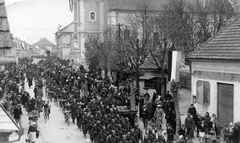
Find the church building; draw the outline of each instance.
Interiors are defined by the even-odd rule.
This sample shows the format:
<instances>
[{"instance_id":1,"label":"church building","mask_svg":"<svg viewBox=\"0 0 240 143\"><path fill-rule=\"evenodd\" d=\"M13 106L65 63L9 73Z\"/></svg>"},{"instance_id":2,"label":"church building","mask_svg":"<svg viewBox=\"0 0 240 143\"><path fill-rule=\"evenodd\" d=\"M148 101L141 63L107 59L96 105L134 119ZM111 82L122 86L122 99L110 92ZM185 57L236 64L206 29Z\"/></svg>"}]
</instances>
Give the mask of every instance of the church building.
<instances>
[{"instance_id":1,"label":"church building","mask_svg":"<svg viewBox=\"0 0 240 143\"><path fill-rule=\"evenodd\" d=\"M85 61L84 50L84 44L89 34L101 34L108 25L115 27L119 24L119 25L123 25L119 28L124 28L127 24L127 19L128 15L132 13L137 11L137 4L142 0L72 0L72 9L74 16L73 25L74 23L74 30L72 38L73 48L71 55L73 61L78 65L82 65L87 68L87 65ZM147 2L150 6L154 6L156 9L160 9L168 0L147 0ZM71 8L71 1L70 6Z\"/></svg>"}]
</instances>

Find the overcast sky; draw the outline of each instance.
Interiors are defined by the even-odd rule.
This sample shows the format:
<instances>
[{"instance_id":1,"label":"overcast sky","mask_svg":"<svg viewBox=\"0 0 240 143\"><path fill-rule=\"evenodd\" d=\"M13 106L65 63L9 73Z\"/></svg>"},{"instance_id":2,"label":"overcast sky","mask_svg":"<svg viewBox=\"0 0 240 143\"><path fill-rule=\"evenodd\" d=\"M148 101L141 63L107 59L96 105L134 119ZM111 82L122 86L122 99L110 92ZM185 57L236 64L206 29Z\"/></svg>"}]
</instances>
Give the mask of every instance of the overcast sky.
<instances>
[{"instance_id":1,"label":"overcast sky","mask_svg":"<svg viewBox=\"0 0 240 143\"><path fill-rule=\"evenodd\" d=\"M7 6L7 10L8 18L10 26L10 30L14 37L17 37L30 43L35 43L40 40L40 38L46 37L48 39L52 42L55 43L55 36L54 34L57 30L57 28L59 24L63 26L64 27L70 23L73 19L73 15L71 12L70 13L68 0L5 0L5 2Z\"/></svg>"}]
</instances>

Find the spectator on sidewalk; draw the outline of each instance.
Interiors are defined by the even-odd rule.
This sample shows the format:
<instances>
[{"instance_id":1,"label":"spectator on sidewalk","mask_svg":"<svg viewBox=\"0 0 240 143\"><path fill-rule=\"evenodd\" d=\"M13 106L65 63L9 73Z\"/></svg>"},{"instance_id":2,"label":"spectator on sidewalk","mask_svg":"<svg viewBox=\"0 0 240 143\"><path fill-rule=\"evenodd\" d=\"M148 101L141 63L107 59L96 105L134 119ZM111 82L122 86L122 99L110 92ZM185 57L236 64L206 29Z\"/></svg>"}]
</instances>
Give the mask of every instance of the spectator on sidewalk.
<instances>
[{"instance_id":1,"label":"spectator on sidewalk","mask_svg":"<svg viewBox=\"0 0 240 143\"><path fill-rule=\"evenodd\" d=\"M184 123L179 130L178 132L179 136L183 136L184 141L186 142L186 129Z\"/></svg>"},{"instance_id":2,"label":"spectator on sidewalk","mask_svg":"<svg viewBox=\"0 0 240 143\"><path fill-rule=\"evenodd\" d=\"M225 143L230 143L230 132L229 128L227 124L225 124L223 130L222 128L222 133L223 141L227 142Z\"/></svg>"},{"instance_id":3,"label":"spectator on sidewalk","mask_svg":"<svg viewBox=\"0 0 240 143\"><path fill-rule=\"evenodd\" d=\"M192 139L193 138L192 133L193 135L192 131L193 133L194 122L190 115L190 113L187 113L187 116L185 120L185 126L187 130L187 132L186 136L188 139Z\"/></svg>"},{"instance_id":4,"label":"spectator on sidewalk","mask_svg":"<svg viewBox=\"0 0 240 143\"><path fill-rule=\"evenodd\" d=\"M209 112L206 112L204 118L205 124L207 128L206 127L207 131L206 129L206 134L208 134L210 130L211 126L211 117L209 116Z\"/></svg>"},{"instance_id":5,"label":"spectator on sidewalk","mask_svg":"<svg viewBox=\"0 0 240 143\"><path fill-rule=\"evenodd\" d=\"M204 121L205 120L202 120L200 125L199 126L199 139L200 143L203 143L204 140L206 135L205 132L207 127Z\"/></svg>"},{"instance_id":6,"label":"spectator on sidewalk","mask_svg":"<svg viewBox=\"0 0 240 143\"><path fill-rule=\"evenodd\" d=\"M22 128L21 124L21 120L22 110L20 105L18 104L17 104L14 109L13 113L16 124L19 124L20 128Z\"/></svg>"},{"instance_id":7,"label":"spectator on sidewalk","mask_svg":"<svg viewBox=\"0 0 240 143\"><path fill-rule=\"evenodd\" d=\"M171 142L170 143L174 141L174 137L175 133L173 128L172 128L171 124L167 124L167 131L166 129L167 133L167 142Z\"/></svg>"},{"instance_id":8,"label":"spectator on sidewalk","mask_svg":"<svg viewBox=\"0 0 240 143\"><path fill-rule=\"evenodd\" d=\"M161 131L162 127L162 120L164 116L164 112L161 105L157 105L157 108L154 114L154 115L156 122L157 129L160 129Z\"/></svg>"},{"instance_id":9,"label":"spectator on sidewalk","mask_svg":"<svg viewBox=\"0 0 240 143\"><path fill-rule=\"evenodd\" d=\"M237 124L234 124L234 126L232 132L231 131L232 137L232 142L235 143L239 143L240 139L240 130Z\"/></svg>"},{"instance_id":10,"label":"spectator on sidewalk","mask_svg":"<svg viewBox=\"0 0 240 143\"><path fill-rule=\"evenodd\" d=\"M216 114L212 114L211 122L215 125L215 130L214 128L216 136L219 137L220 133L220 127L219 122L216 116Z\"/></svg>"}]
</instances>

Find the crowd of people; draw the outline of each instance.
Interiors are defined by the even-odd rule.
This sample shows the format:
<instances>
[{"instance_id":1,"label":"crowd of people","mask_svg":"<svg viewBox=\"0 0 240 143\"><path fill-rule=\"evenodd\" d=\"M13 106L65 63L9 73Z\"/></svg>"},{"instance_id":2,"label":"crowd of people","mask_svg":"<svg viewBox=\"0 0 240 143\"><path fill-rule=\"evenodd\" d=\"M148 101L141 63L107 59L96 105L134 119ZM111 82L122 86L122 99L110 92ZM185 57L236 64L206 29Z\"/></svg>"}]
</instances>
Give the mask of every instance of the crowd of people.
<instances>
[{"instance_id":1,"label":"crowd of people","mask_svg":"<svg viewBox=\"0 0 240 143\"><path fill-rule=\"evenodd\" d=\"M70 112L71 114L72 123L77 125L85 137L88 133L91 141L95 143L138 143L141 141L144 143L158 143L173 142L175 134L177 133L181 136L177 142L184 143L189 139L194 138L194 132L195 128L200 141L206 140L207 135L215 134L217 139L222 133L226 142L235 142L239 141L239 130L237 125L230 127L227 125L223 128L219 126L215 113L211 118L207 112L203 117L198 114L193 104L189 107L187 117L184 124L182 124L180 130L176 131L176 117L173 99L169 92L163 98L155 92L151 98L148 93L141 95L137 92L135 92L137 110L139 110L139 116L143 122L146 133L144 133L139 127L138 117L135 111L131 110L130 82L127 80L121 83L116 84L108 78L102 78L101 74L101 70L91 70L87 72L81 65L78 69L69 66L68 61L54 57L41 59L38 63L33 63L33 59L25 58L19 60L19 65L10 65L6 67L4 71L0 73L0 98L4 99L4 106L13 116L16 122L21 126L20 121L22 113L21 105L29 113L36 110L40 113L44 111L50 112L48 104L42 100L43 96L43 85L46 89L46 95L49 100L55 102L62 109L63 113ZM29 95L24 89L25 77L30 89L35 81L34 94L34 98ZM34 127L37 122L33 122L32 126L30 126L29 131L37 131ZM163 119L166 119L166 127L163 127ZM152 128L149 126L149 121L153 123Z\"/></svg>"}]
</instances>

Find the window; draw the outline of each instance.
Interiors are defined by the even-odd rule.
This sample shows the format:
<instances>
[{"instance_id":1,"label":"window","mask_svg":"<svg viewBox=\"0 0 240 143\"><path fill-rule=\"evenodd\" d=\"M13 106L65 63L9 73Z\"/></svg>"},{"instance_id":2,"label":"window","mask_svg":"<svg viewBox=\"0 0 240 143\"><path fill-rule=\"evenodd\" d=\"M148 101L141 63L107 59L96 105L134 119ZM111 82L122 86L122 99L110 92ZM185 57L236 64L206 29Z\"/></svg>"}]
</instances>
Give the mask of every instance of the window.
<instances>
[{"instance_id":1,"label":"window","mask_svg":"<svg viewBox=\"0 0 240 143\"><path fill-rule=\"evenodd\" d=\"M96 21L96 16L95 12L90 12L90 21L93 21L91 22Z\"/></svg>"},{"instance_id":2,"label":"window","mask_svg":"<svg viewBox=\"0 0 240 143\"><path fill-rule=\"evenodd\" d=\"M201 105L207 104L207 106L210 102L210 83L208 81L204 81L198 80L197 83L196 88L197 86L196 90L197 96L197 103L199 104L203 104Z\"/></svg>"},{"instance_id":3,"label":"window","mask_svg":"<svg viewBox=\"0 0 240 143\"><path fill-rule=\"evenodd\" d=\"M153 89L154 87L154 82L151 80L145 80L144 83L144 87L149 89Z\"/></svg>"}]
</instances>

